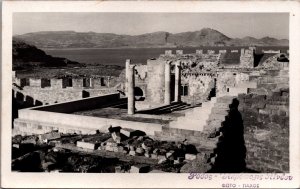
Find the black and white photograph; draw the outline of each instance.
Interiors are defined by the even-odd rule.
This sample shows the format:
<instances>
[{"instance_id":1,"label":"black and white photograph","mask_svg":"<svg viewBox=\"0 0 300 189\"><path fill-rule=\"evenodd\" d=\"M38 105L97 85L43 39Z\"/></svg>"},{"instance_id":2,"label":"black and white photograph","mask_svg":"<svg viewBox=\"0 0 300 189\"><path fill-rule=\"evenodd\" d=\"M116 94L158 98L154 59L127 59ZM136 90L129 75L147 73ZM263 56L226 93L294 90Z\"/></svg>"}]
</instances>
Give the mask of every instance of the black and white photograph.
<instances>
[{"instance_id":1,"label":"black and white photograph","mask_svg":"<svg viewBox=\"0 0 300 189\"><path fill-rule=\"evenodd\" d=\"M292 167L291 162L291 145L300 146L291 143L290 110L293 103L290 99L290 75L291 13L287 11L283 12L239 12L171 11L153 12L144 8L144 11L84 11L80 12L64 11L17 11L11 13L11 33L9 45L10 51L10 63L3 63L12 73L4 75L12 82L7 84L6 103L11 106L6 127L9 131L5 136L10 138L8 146L10 150L8 162L11 173L25 174L30 173L42 173L59 177L65 173L77 175L88 175L92 173L100 177L109 173L116 175L167 175L185 175L185 181L217 174L246 175L279 174L274 180L289 180ZM259 188L259 181L244 182L239 185L226 185L229 181L223 180L217 187ZM294 126L299 126L299 122L294 122ZM199 187L203 181L197 181ZM271 175L268 182L272 182Z\"/></svg>"}]
</instances>

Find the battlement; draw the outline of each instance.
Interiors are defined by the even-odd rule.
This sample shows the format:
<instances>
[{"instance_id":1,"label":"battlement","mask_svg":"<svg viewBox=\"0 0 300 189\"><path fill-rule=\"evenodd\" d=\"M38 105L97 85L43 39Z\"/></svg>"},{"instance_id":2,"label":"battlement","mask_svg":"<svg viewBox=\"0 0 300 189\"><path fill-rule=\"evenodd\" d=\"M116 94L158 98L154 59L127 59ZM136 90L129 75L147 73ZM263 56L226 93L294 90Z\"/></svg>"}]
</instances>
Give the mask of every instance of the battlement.
<instances>
[{"instance_id":1,"label":"battlement","mask_svg":"<svg viewBox=\"0 0 300 189\"><path fill-rule=\"evenodd\" d=\"M262 50L263 53L274 53L279 54L277 53L282 53L282 51L280 50Z\"/></svg>"},{"instance_id":2,"label":"battlement","mask_svg":"<svg viewBox=\"0 0 300 189\"><path fill-rule=\"evenodd\" d=\"M14 77L13 83L14 82L17 86L29 88L30 87L43 89L44 88L60 89L71 88L76 89L93 88L97 88L110 87L114 78L113 78L109 76L105 76L107 77L95 78L88 78L90 77L82 78L73 78L69 77L61 78L50 78L52 79L44 78L22 78Z\"/></svg>"}]
</instances>

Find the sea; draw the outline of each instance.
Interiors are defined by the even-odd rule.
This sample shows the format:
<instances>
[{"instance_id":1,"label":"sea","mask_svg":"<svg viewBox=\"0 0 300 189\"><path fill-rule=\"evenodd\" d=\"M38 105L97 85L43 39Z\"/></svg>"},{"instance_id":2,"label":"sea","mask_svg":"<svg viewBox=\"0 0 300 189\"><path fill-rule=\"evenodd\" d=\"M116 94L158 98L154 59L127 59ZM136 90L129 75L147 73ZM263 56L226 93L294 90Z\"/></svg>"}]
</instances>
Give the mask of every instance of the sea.
<instances>
[{"instance_id":1,"label":"sea","mask_svg":"<svg viewBox=\"0 0 300 189\"><path fill-rule=\"evenodd\" d=\"M217 51L221 49L232 50L239 50L242 48L249 48L247 47L241 47L243 46L237 47L210 47L206 46L204 47L193 47L171 48L127 48L91 49L81 49L83 48L77 49L43 49L46 53L55 57L61 57L69 59L69 60L76 61L80 63L91 64L95 64L114 65L125 66L126 59L131 59L132 63L137 64L146 64L147 59L156 58L161 54L164 54L165 50L173 50L173 53L175 53L175 50L183 50L183 54L195 53L197 49L203 49L204 53L208 50L213 50ZM263 50L282 50L282 52L285 52L290 48L286 46L261 46L257 47L258 54Z\"/></svg>"}]
</instances>

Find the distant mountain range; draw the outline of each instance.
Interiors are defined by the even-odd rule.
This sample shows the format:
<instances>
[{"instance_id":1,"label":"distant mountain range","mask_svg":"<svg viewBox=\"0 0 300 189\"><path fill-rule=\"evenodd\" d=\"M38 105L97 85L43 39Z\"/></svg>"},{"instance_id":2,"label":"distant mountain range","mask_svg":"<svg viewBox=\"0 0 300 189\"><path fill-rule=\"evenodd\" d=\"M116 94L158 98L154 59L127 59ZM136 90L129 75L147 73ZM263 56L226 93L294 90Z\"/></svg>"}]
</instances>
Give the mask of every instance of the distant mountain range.
<instances>
[{"instance_id":1,"label":"distant mountain range","mask_svg":"<svg viewBox=\"0 0 300 189\"><path fill-rule=\"evenodd\" d=\"M251 45L262 46L289 46L289 40L285 39L279 39L268 37L257 39L253 37L235 38L230 38L227 36L216 30L208 28L204 28L199 31L178 33L174 34L162 31L133 36L129 35L119 35L111 33L80 32L68 31L47 31L30 33L14 36L15 39L21 39L28 43L43 49L52 48L124 48L153 47L186 47L209 46L247 46Z\"/></svg>"}]
</instances>

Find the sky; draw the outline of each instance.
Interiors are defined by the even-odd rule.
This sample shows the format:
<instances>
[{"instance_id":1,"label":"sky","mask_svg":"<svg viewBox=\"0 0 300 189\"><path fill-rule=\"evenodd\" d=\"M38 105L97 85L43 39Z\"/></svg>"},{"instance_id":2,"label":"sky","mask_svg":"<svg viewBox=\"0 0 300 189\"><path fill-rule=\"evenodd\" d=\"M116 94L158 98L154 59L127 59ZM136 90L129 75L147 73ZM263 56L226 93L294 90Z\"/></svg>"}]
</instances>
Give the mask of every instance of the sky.
<instances>
[{"instance_id":1,"label":"sky","mask_svg":"<svg viewBox=\"0 0 300 189\"><path fill-rule=\"evenodd\" d=\"M172 33L176 33L201 30L203 28L211 28L217 30L231 38L242 38L248 36L259 38L268 36L280 39L289 39L289 13L64 13L46 12L40 13L36 13L14 13L13 18L13 34L18 35L32 32L43 31L67 31L86 32L109 33L135 35L160 31L164 31Z\"/></svg>"}]
</instances>

